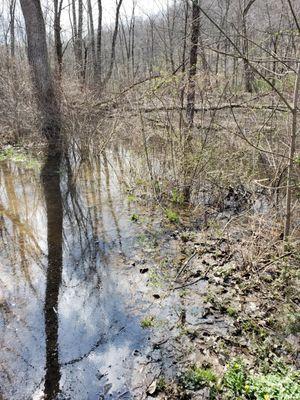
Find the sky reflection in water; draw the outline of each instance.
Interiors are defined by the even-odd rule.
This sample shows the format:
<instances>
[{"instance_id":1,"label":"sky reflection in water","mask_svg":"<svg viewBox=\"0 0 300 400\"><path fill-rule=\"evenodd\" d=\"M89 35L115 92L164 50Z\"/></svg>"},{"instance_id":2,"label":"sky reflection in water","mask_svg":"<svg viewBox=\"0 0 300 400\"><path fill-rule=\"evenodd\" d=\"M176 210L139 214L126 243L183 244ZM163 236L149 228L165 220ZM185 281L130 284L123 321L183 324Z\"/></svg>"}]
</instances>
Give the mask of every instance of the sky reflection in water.
<instances>
[{"instance_id":1,"label":"sky reflection in water","mask_svg":"<svg viewBox=\"0 0 300 400\"><path fill-rule=\"evenodd\" d=\"M147 332L140 327L140 320L149 306L145 293L147 289L140 283L141 275L131 265L137 236L142 228L130 221L130 216L133 212L121 182L131 168L124 150L116 149L100 157L78 165L71 160L65 161L59 174L41 178L39 172L9 161L0 162L1 191L0 196L0 231L2 238L1 251L0 300L1 310L0 329L1 361L0 386L4 399L43 399L46 376L50 383L45 389L49 397L54 396L59 384L60 392L59 398L68 399L131 398L132 388L138 384L138 358L132 354L147 345ZM60 229L60 204L63 204L63 230ZM59 253L61 247L62 253L62 266ZM47 254L49 245L49 269ZM47 223L49 242L47 246ZM58 348L58 363L55 353ZM122 156L115 151L123 151ZM58 300L55 293L59 289Z\"/></svg>"}]
</instances>

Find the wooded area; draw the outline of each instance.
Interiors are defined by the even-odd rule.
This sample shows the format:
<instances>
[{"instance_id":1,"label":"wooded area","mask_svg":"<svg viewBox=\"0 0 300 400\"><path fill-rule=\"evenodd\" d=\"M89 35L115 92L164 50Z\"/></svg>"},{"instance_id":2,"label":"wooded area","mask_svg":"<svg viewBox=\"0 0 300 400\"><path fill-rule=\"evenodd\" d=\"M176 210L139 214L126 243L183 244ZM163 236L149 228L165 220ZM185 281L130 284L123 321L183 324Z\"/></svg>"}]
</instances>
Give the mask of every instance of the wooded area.
<instances>
[{"instance_id":1,"label":"wooded area","mask_svg":"<svg viewBox=\"0 0 300 400\"><path fill-rule=\"evenodd\" d=\"M0 10L0 162L16 158L14 151L44 159L40 171L46 201L48 250L48 264L45 313L47 353L44 398L56 399L60 390L59 333L57 312L63 269L63 220L68 208L64 203L64 184L70 185L65 198L76 189L76 175L87 160L91 169L94 158L104 160L105 181L109 183L107 153L116 152L114 161L120 169L118 180L129 197L129 204L139 200L145 207L154 207L171 226L170 230L181 240L185 257L174 261L175 276L166 278L171 292L182 291L198 282L195 278L226 282L227 272L211 272L233 260L237 269L228 273L235 285L241 285L242 296L266 291L256 310L267 310L256 327L239 328L258 337L265 328L283 343L286 339L294 350L282 350L278 358L293 368L299 367L299 298L300 188L300 129L299 120L300 76L300 2L296 0L180 0L152 1L148 12L139 0L107 2L103 0L3 0ZM201 362L201 369L196 362L176 378L170 379L161 372L144 391L145 398L176 399L231 399L300 400L300 389L294 377L282 386L289 388L291 394L280 395L260 389L265 385L246 373L243 361L228 364L220 379L209 375L215 364ZM293 329L280 335L268 319L275 318L277 307L284 322L292 315ZM84 214L75 194L71 201L78 224ZM121 241L117 210L110 218L117 227L116 243ZM208 261L211 270L205 268L204 252L215 254L216 263ZM203 268L198 276L192 268L194 255ZM238 318L236 309L222 306L230 318ZM259 363L256 350L250 350L255 372ZM138 212L132 212L131 223L144 223ZM180 324L185 328L187 311L178 312ZM94 225L98 223L96 209L92 226L93 237L99 234ZM217 351L219 367L233 357L222 358ZM93 206L86 205L91 211L99 198L92 189ZM239 357L247 346L244 342L234 353ZM221 313L223 308L210 298L208 302ZM112 207L113 198L107 186L108 202ZM192 341L190 327L182 330ZM4 178L5 193L12 189ZM242 375L243 387L239 388L236 381ZM126 155L119 153L118 146L126 148ZM152 327L152 320L145 318L143 323ZM245 290L248 278L253 286ZM51 207L58 208L56 218ZM273 290L276 296L270 300Z\"/></svg>"}]
</instances>

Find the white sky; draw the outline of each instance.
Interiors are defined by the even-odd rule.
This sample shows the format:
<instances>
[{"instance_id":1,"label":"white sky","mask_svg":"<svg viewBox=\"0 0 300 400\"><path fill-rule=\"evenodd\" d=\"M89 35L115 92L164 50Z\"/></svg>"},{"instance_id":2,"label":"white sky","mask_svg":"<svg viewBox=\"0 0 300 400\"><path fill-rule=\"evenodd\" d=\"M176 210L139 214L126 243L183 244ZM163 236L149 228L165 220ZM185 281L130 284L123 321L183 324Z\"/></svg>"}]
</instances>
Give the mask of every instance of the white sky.
<instances>
[{"instance_id":1,"label":"white sky","mask_svg":"<svg viewBox=\"0 0 300 400\"><path fill-rule=\"evenodd\" d=\"M171 0L123 0L122 9L123 13L125 11L129 16L132 9L133 2L137 3L136 4L136 15L141 16L147 14L154 13L164 8L168 2L171 3ZM110 18L114 18L115 2L114 0L102 0L104 12L107 16L110 15ZM105 20L105 14L104 17Z\"/></svg>"},{"instance_id":2,"label":"white sky","mask_svg":"<svg viewBox=\"0 0 300 400\"><path fill-rule=\"evenodd\" d=\"M174 0L123 0L120 15L122 19L126 14L129 19L132 12L133 3L137 4L136 5L135 10L135 15L141 17L156 13L164 9L168 3L171 4ZM115 20L116 0L102 0L103 14L103 19L102 21L104 25L112 24ZM61 20L62 32L65 33L70 32L71 29L69 12L70 12L68 4L70 4L69 0L64 0L63 6L63 10ZM94 18L95 30L97 26L98 11L97 0L92 0L93 16ZM86 22L86 13L84 13L84 18ZM86 8L86 3L84 0L84 5Z\"/></svg>"},{"instance_id":3,"label":"white sky","mask_svg":"<svg viewBox=\"0 0 300 400\"><path fill-rule=\"evenodd\" d=\"M141 17L156 13L164 9L168 3L172 4L173 0L123 0L120 16L121 18L126 15L130 18L132 11L133 3L137 4L136 5L135 10L135 15ZM115 20L116 0L102 0L103 14L103 25L112 24ZM70 4L69 0L64 0L63 10L61 18L61 23L63 32L66 33L70 31L71 27L70 22L69 9L68 4ZM93 13L95 28L97 27L98 11L97 0L92 0ZM86 21L86 12L84 15ZM86 7L86 3L84 0L84 4Z\"/></svg>"}]
</instances>

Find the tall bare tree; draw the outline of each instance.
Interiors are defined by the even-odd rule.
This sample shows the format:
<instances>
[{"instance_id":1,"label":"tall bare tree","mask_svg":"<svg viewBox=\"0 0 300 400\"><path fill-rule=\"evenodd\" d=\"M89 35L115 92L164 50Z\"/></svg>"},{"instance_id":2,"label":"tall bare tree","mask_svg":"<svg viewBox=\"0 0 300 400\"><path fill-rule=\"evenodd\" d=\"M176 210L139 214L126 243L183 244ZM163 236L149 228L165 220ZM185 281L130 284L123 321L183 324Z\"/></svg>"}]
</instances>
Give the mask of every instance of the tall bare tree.
<instances>
[{"instance_id":1,"label":"tall bare tree","mask_svg":"<svg viewBox=\"0 0 300 400\"><path fill-rule=\"evenodd\" d=\"M112 75L114 65L115 61L116 47L118 33L119 25L119 21L120 11L123 1L124 0L119 0L117 3L116 7L115 20L115 24L113 34L111 49L109 66L108 69L106 76L102 84L104 87L110 79Z\"/></svg>"},{"instance_id":2,"label":"tall bare tree","mask_svg":"<svg viewBox=\"0 0 300 400\"><path fill-rule=\"evenodd\" d=\"M10 23L10 49L11 57L14 58L15 56L15 14L16 4L16 0L11 0L9 5Z\"/></svg>"},{"instance_id":3,"label":"tall bare tree","mask_svg":"<svg viewBox=\"0 0 300 400\"><path fill-rule=\"evenodd\" d=\"M54 0L54 33L55 51L56 55L57 71L57 76L60 81L61 78L62 71L63 53L62 47L61 32L61 17L63 2L63 0Z\"/></svg>"},{"instance_id":4,"label":"tall bare tree","mask_svg":"<svg viewBox=\"0 0 300 400\"><path fill-rule=\"evenodd\" d=\"M200 29L200 13L199 0L192 0L192 13L191 30L191 34L190 57L189 55L190 62L188 74L187 104L187 117L189 128L192 128L194 123L195 101L195 79L197 68L197 61L198 55L197 55L199 35Z\"/></svg>"},{"instance_id":5,"label":"tall bare tree","mask_svg":"<svg viewBox=\"0 0 300 400\"><path fill-rule=\"evenodd\" d=\"M50 141L53 137L56 141L60 135L60 128L61 124L60 113L60 109L57 97L55 91L49 63L46 39L46 33L44 19L41 7L40 0L21 0L21 6L25 21L27 37L28 49L27 47L29 64L31 69L31 74L36 96L38 107L41 115L42 123L42 131Z\"/></svg>"},{"instance_id":6,"label":"tall bare tree","mask_svg":"<svg viewBox=\"0 0 300 400\"><path fill-rule=\"evenodd\" d=\"M244 56L243 60L244 70L245 90L248 92L252 93L253 91L253 70L252 72L251 66L247 60L249 57L249 43L247 25L247 16L249 12L251 7L252 7L256 0L244 0L243 2L242 17L242 43L243 43L242 47L242 51Z\"/></svg>"}]
</instances>

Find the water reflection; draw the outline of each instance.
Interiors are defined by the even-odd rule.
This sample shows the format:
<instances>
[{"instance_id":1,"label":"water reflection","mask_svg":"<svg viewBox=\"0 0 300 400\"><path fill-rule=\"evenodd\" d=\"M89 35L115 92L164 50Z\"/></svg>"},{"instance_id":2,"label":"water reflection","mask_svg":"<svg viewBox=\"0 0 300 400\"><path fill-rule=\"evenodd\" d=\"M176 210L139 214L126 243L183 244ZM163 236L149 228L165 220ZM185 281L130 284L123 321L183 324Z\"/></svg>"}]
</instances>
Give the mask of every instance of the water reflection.
<instances>
[{"instance_id":1,"label":"water reflection","mask_svg":"<svg viewBox=\"0 0 300 400\"><path fill-rule=\"evenodd\" d=\"M60 182L61 152L49 145L47 158L42 171L42 180L45 197L46 208L47 230L48 264L46 278L46 288L44 309L45 315L46 353L46 364L44 390L46 399L55 399L59 391L60 377L61 377L59 361L58 342L58 312L59 292L62 279L62 272L63 254L62 250L63 228L63 208Z\"/></svg>"},{"instance_id":2,"label":"water reflection","mask_svg":"<svg viewBox=\"0 0 300 400\"><path fill-rule=\"evenodd\" d=\"M40 172L12 162L0 162L0 232L2 240L0 247L1 274L0 279L0 304L1 308L0 331L1 356L0 363L0 395L5 399L80 399L132 398L132 387L139 387L140 372L139 358L135 356L147 343L146 332L141 329L140 320L149 305L143 281L138 271L131 267L137 235L141 233L141 227L130 221L130 209L124 184L127 180L132 167L132 161L124 149L109 150L105 155L81 162L76 153L72 152L61 160L60 155L49 153L40 180Z\"/></svg>"}]
</instances>

